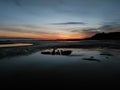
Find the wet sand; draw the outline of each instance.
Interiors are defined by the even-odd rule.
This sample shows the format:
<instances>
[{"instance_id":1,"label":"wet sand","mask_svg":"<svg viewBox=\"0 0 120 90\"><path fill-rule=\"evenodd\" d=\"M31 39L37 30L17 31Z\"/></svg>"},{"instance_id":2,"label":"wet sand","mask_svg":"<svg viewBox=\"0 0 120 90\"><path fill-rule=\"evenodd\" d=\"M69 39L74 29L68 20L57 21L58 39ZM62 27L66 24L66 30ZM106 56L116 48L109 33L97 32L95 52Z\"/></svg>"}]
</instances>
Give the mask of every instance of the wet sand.
<instances>
[{"instance_id":1,"label":"wet sand","mask_svg":"<svg viewBox=\"0 0 120 90\"><path fill-rule=\"evenodd\" d=\"M58 86L85 86L89 86L89 85L94 87L95 84L103 86L112 86L119 85L120 77L119 79L120 73L120 49L116 48L104 47L102 44L101 47L97 46L93 48L89 47L90 44L83 44L88 46L86 47L88 48L82 48L80 42L63 42L52 42L48 44L46 43L36 45L28 46L17 47L0 48L0 80L2 83L1 85L9 87L32 87L39 86L37 87L46 86L53 86L51 87ZM41 52L47 50L51 50L56 47L61 50L72 50L71 54L67 56L63 55L47 55L41 54Z\"/></svg>"},{"instance_id":2,"label":"wet sand","mask_svg":"<svg viewBox=\"0 0 120 90\"><path fill-rule=\"evenodd\" d=\"M14 47L25 46L29 46L34 44L21 43L17 43L15 44L4 44L0 45L0 48L5 47Z\"/></svg>"}]
</instances>

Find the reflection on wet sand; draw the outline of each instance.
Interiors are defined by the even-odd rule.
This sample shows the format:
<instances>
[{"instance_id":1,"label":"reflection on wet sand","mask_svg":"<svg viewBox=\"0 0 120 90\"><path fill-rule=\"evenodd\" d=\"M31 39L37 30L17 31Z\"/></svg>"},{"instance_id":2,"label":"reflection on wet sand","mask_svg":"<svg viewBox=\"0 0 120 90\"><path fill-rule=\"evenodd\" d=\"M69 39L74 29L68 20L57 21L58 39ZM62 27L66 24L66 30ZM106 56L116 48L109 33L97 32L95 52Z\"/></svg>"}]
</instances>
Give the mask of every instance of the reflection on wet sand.
<instances>
[{"instance_id":1,"label":"reflection on wet sand","mask_svg":"<svg viewBox=\"0 0 120 90\"><path fill-rule=\"evenodd\" d=\"M102 53L99 55L109 56L113 56L113 54L109 53Z\"/></svg>"},{"instance_id":2,"label":"reflection on wet sand","mask_svg":"<svg viewBox=\"0 0 120 90\"><path fill-rule=\"evenodd\" d=\"M78 57L79 56L80 57L84 55L76 54L70 54L75 50L73 48L68 50L64 48L65 49L60 49L54 48L51 50L47 50L41 51L41 54L48 55L61 55L62 56L63 55L71 57ZM100 60L95 58L93 57L95 56L92 56L88 58L82 58L82 60L95 61L100 62ZM75 49L78 50L80 49ZM72 51L72 49L73 49L73 50Z\"/></svg>"},{"instance_id":3,"label":"reflection on wet sand","mask_svg":"<svg viewBox=\"0 0 120 90\"><path fill-rule=\"evenodd\" d=\"M4 44L0 45L0 47L12 47L25 46L29 46L34 44L22 43L17 43L15 44Z\"/></svg>"},{"instance_id":4,"label":"reflection on wet sand","mask_svg":"<svg viewBox=\"0 0 120 90\"><path fill-rule=\"evenodd\" d=\"M50 84L52 81L57 82L66 82L65 85L69 83L70 82L71 83L80 82L86 85L86 82L94 84L95 83L100 83L100 84L104 82L107 83L107 84L119 79L120 71L120 49L113 49L104 47L104 48L99 47L95 48L90 48L88 44L87 46L88 48L82 48L79 44L77 48L75 45L73 47L68 45L69 46L66 45L65 47L61 45L58 43L55 47L55 43L54 45L41 43L40 45L36 44L29 46L12 47L8 47L0 48L0 78L1 82L5 82L5 86L7 81L9 83L8 85L14 85L18 82L25 82L25 86L26 84L26 83L30 85L38 83L36 81L40 83L46 83ZM71 51L71 55L65 55L59 54L61 50L65 51ZM44 51L49 51L54 53L50 54L42 54L40 53ZM54 48L58 48L55 51L57 52L54 52L53 51ZM15 83L11 84L11 80ZM108 54L112 54L114 56L112 56ZM60 50L59 52L58 53L58 49ZM54 85L53 82L52 85ZM100 55L103 54L105 55Z\"/></svg>"},{"instance_id":5,"label":"reflection on wet sand","mask_svg":"<svg viewBox=\"0 0 120 90\"><path fill-rule=\"evenodd\" d=\"M71 54L73 55L69 55L69 57L78 57L85 56L81 54L79 55Z\"/></svg>"},{"instance_id":6,"label":"reflection on wet sand","mask_svg":"<svg viewBox=\"0 0 120 90\"><path fill-rule=\"evenodd\" d=\"M88 58L83 58L82 60L94 61L101 62L99 59L91 58L92 57Z\"/></svg>"},{"instance_id":7,"label":"reflection on wet sand","mask_svg":"<svg viewBox=\"0 0 120 90\"><path fill-rule=\"evenodd\" d=\"M27 43L23 43L11 44L1 45L0 52L0 59L2 60L4 58L20 56L30 55L32 54L40 51L41 55L45 55L47 58L47 55L51 55L52 57L56 57L56 55L58 55L62 57L63 56L67 56L72 58L76 57L80 58L80 60L92 61L96 61L101 62L99 61L106 59L104 60L108 59L107 60L115 57L110 57L113 56L119 53L119 50L120 49L116 49L116 45L114 49L114 50L118 50L118 52L116 54L112 54L117 51L109 51L113 48L109 48L101 45L100 48L98 44L97 46L96 43L92 43L93 41L90 43L89 44L84 42L85 43L81 42L68 42L70 43L66 42L62 43L63 42L40 42L35 43L35 42L32 44ZM93 56L92 58L90 57ZM95 40L94 42L96 42ZM111 46L110 44L109 46ZM94 48L92 48L93 46ZM94 46L95 44L95 47Z\"/></svg>"},{"instance_id":8,"label":"reflection on wet sand","mask_svg":"<svg viewBox=\"0 0 120 90\"><path fill-rule=\"evenodd\" d=\"M38 51L42 49L36 46L30 45L29 46L25 46L13 47L4 47L0 48L0 59L4 58L13 57L25 55L29 55Z\"/></svg>"},{"instance_id":9,"label":"reflection on wet sand","mask_svg":"<svg viewBox=\"0 0 120 90\"><path fill-rule=\"evenodd\" d=\"M105 55L105 59L109 59L110 57L108 56L113 56L113 54L109 53L102 53L106 51L105 49L100 50L96 49L88 49L72 48L50 48L46 49L39 47L41 46L35 46L37 47L33 46L24 46L22 47L14 47L4 48L0 48L0 59L4 58L13 57L27 55L34 54L32 53L39 52L40 50L42 56L43 55L53 55L51 56L55 57L55 55L63 56L67 56L72 58L73 57L80 57L81 60L91 61L95 61L99 62L101 61L101 57L102 59Z\"/></svg>"}]
</instances>

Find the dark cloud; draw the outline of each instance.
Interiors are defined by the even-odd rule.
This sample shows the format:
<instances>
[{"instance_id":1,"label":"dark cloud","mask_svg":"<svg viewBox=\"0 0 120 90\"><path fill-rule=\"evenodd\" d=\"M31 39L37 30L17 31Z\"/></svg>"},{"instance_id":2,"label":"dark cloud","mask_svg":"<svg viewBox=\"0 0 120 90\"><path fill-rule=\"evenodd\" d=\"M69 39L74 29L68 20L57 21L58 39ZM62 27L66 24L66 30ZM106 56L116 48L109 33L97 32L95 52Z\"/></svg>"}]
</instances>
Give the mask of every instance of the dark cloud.
<instances>
[{"instance_id":1,"label":"dark cloud","mask_svg":"<svg viewBox=\"0 0 120 90\"><path fill-rule=\"evenodd\" d=\"M89 33L93 34L91 33L95 34L93 33L106 32L120 32L120 23L116 22L109 22L105 23L97 28L93 28L79 29L75 29L71 30L71 32L76 33Z\"/></svg>"},{"instance_id":2,"label":"dark cloud","mask_svg":"<svg viewBox=\"0 0 120 90\"><path fill-rule=\"evenodd\" d=\"M23 12L28 14L31 15L39 17L39 16L38 12L37 14L36 11L34 11L26 7L26 4L23 2L26 0L13 0L13 3L23 11ZM29 3L28 1L30 0L27 1L29 5Z\"/></svg>"},{"instance_id":3,"label":"dark cloud","mask_svg":"<svg viewBox=\"0 0 120 90\"><path fill-rule=\"evenodd\" d=\"M34 29L42 29L45 28L40 26L34 25L21 25L21 27L29 28Z\"/></svg>"},{"instance_id":4,"label":"dark cloud","mask_svg":"<svg viewBox=\"0 0 120 90\"><path fill-rule=\"evenodd\" d=\"M65 4L64 0L58 0L58 2L60 5Z\"/></svg>"},{"instance_id":5,"label":"dark cloud","mask_svg":"<svg viewBox=\"0 0 120 90\"><path fill-rule=\"evenodd\" d=\"M19 1L21 0L13 0L13 1L17 6L22 7L21 1L23 0Z\"/></svg>"},{"instance_id":6,"label":"dark cloud","mask_svg":"<svg viewBox=\"0 0 120 90\"><path fill-rule=\"evenodd\" d=\"M87 23L81 22L65 22L61 23L52 23L52 25L85 25Z\"/></svg>"},{"instance_id":7,"label":"dark cloud","mask_svg":"<svg viewBox=\"0 0 120 90\"><path fill-rule=\"evenodd\" d=\"M109 23L102 25L101 26L97 28L93 28L81 29L77 29L71 30L71 32L76 33L82 33L80 32L87 33L93 33L106 32L120 32L120 24L116 23L110 23L108 24Z\"/></svg>"},{"instance_id":8,"label":"dark cloud","mask_svg":"<svg viewBox=\"0 0 120 90\"><path fill-rule=\"evenodd\" d=\"M97 29L104 31L111 31L112 29L112 31L116 30L120 30L120 24L114 24L116 23L112 24L109 24L103 25Z\"/></svg>"},{"instance_id":9,"label":"dark cloud","mask_svg":"<svg viewBox=\"0 0 120 90\"><path fill-rule=\"evenodd\" d=\"M45 30L47 28L37 26L29 25L13 26L1 26L0 24L0 31L7 31L14 32L27 33L41 34L57 34L53 32L49 32Z\"/></svg>"},{"instance_id":10,"label":"dark cloud","mask_svg":"<svg viewBox=\"0 0 120 90\"><path fill-rule=\"evenodd\" d=\"M71 30L72 33L78 33L76 34L83 33L90 33L91 34L98 33L98 30L95 28L89 28L85 29L81 29Z\"/></svg>"},{"instance_id":11,"label":"dark cloud","mask_svg":"<svg viewBox=\"0 0 120 90\"><path fill-rule=\"evenodd\" d=\"M73 30L70 32L97 32L98 29L96 28L87 28L89 29L84 29L80 30L82 29L77 30Z\"/></svg>"}]
</instances>

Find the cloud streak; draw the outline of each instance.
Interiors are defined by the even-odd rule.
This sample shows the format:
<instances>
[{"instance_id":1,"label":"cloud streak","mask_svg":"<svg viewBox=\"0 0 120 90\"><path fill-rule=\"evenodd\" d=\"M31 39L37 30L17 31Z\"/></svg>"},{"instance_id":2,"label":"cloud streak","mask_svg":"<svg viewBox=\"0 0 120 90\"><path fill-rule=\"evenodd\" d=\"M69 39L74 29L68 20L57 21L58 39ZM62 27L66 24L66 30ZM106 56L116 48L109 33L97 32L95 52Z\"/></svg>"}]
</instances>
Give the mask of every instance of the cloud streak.
<instances>
[{"instance_id":1,"label":"cloud streak","mask_svg":"<svg viewBox=\"0 0 120 90\"><path fill-rule=\"evenodd\" d=\"M47 29L48 28L36 26L30 25L22 25L20 26L0 26L0 31L7 31L14 32L27 33L41 34L57 34L54 32L48 32Z\"/></svg>"},{"instance_id":2,"label":"cloud streak","mask_svg":"<svg viewBox=\"0 0 120 90\"><path fill-rule=\"evenodd\" d=\"M120 31L120 24L118 23L110 23L103 25L101 27L97 28L102 31L113 31L117 30Z\"/></svg>"},{"instance_id":3,"label":"cloud streak","mask_svg":"<svg viewBox=\"0 0 120 90\"><path fill-rule=\"evenodd\" d=\"M83 29L79 28L81 29L77 28L70 31L73 33L80 34L80 33L93 34L103 32L120 32L120 23L114 22L113 23L109 22L110 23L106 23L96 28L87 28Z\"/></svg>"},{"instance_id":4,"label":"cloud streak","mask_svg":"<svg viewBox=\"0 0 120 90\"><path fill-rule=\"evenodd\" d=\"M71 30L72 33L81 34L81 33L88 34L93 34L98 33L97 29L95 28L89 28L87 29L81 29Z\"/></svg>"},{"instance_id":5,"label":"cloud streak","mask_svg":"<svg viewBox=\"0 0 120 90\"><path fill-rule=\"evenodd\" d=\"M26 8L26 6L24 2L24 0L13 0L13 2L17 7L21 8L21 10L25 13L35 16L39 17L39 14L32 10L28 8ZM29 1L28 2L29 4Z\"/></svg>"},{"instance_id":6,"label":"cloud streak","mask_svg":"<svg viewBox=\"0 0 120 90\"><path fill-rule=\"evenodd\" d=\"M85 25L87 23L81 22L64 22L60 23L52 23L52 25Z\"/></svg>"},{"instance_id":7,"label":"cloud streak","mask_svg":"<svg viewBox=\"0 0 120 90\"><path fill-rule=\"evenodd\" d=\"M19 0L13 0L13 1L17 6L22 7L22 6Z\"/></svg>"}]
</instances>

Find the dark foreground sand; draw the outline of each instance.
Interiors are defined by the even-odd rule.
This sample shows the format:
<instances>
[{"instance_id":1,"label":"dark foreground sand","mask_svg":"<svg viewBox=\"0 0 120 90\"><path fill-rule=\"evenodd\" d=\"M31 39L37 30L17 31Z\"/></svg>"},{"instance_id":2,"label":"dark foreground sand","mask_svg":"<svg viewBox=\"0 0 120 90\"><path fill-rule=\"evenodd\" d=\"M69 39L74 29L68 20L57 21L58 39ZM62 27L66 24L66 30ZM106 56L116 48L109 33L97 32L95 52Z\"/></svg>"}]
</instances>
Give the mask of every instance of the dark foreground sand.
<instances>
[{"instance_id":1,"label":"dark foreground sand","mask_svg":"<svg viewBox=\"0 0 120 90\"><path fill-rule=\"evenodd\" d=\"M39 44L35 44L31 46L14 47L0 48L0 80L1 84L0 87L18 87L16 88L24 87L28 87L26 88L33 87L33 88L37 87L41 88L42 87L56 87L54 86L61 87L65 86L67 87L78 86L79 88L83 86L89 86L93 87L98 86L98 87L107 86L119 86L120 77L120 54L119 43L118 41L112 42L114 41L86 41L81 41L83 42L77 41L79 42L46 42ZM67 56L57 55L45 55L41 54L41 51L48 50L50 50L57 47L59 49L69 50L73 50L72 51L71 55Z\"/></svg>"}]
</instances>

